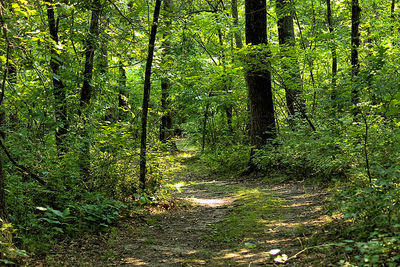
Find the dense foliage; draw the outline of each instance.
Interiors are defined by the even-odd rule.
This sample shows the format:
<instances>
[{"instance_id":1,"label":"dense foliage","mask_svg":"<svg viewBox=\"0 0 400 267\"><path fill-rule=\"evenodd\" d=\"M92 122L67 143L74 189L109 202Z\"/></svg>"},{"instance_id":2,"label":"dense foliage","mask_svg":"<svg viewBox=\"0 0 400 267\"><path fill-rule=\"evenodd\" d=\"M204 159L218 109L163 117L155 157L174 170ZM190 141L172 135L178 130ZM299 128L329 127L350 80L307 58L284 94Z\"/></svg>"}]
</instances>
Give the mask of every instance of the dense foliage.
<instances>
[{"instance_id":1,"label":"dense foliage","mask_svg":"<svg viewBox=\"0 0 400 267\"><path fill-rule=\"evenodd\" d=\"M171 163L159 160L166 151L176 149L175 138L185 138L202 150L202 155L212 171L237 174L256 169L269 176L278 174L288 179L314 179L334 185L333 211L342 214L341 222L348 226L337 242L350 257L351 264L399 263L400 204L400 60L399 7L396 1L365 0L360 3L359 46L354 45L352 8L358 1L279 1L285 7L277 13L277 1L266 1L268 44L253 45L245 42L245 1L197 0L164 0L155 47L147 136L147 158L146 189L141 189L139 178L140 128L146 55L155 1L73 0L48 1L4 0L0 2L0 95L1 157L5 188L0 181L0 191L4 189L7 213L0 225L0 252L6 263L23 254L14 244L29 251L45 252L47 241L81 232L106 230L127 208L137 205L138 200L156 195ZM245 76L256 67L271 72L276 131L275 138L258 150L251 146L252 117ZM293 20L294 42L282 44L277 22L283 17ZM352 59L357 49L359 65ZM97 27L94 14L100 10ZM92 77L87 70L91 63L93 68ZM84 98L86 88L91 90L88 98ZM334 58L337 62L337 70L333 69ZM331 9L328 20L328 2ZM238 18L234 12L237 4ZM7 239L13 233L14 240Z\"/></svg>"}]
</instances>

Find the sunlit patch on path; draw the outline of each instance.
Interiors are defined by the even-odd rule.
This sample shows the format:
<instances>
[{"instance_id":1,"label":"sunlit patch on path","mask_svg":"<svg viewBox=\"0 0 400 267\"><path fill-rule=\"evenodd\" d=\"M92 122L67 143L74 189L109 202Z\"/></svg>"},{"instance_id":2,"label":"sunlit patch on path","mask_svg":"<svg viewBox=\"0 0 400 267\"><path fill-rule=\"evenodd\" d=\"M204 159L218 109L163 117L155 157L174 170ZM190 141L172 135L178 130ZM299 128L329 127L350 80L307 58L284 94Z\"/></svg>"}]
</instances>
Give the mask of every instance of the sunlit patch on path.
<instances>
[{"instance_id":1,"label":"sunlit patch on path","mask_svg":"<svg viewBox=\"0 0 400 267\"><path fill-rule=\"evenodd\" d=\"M233 203L233 199L231 198L213 199L191 198L188 200L194 204L194 205L208 207L213 208L226 206Z\"/></svg>"}]
</instances>

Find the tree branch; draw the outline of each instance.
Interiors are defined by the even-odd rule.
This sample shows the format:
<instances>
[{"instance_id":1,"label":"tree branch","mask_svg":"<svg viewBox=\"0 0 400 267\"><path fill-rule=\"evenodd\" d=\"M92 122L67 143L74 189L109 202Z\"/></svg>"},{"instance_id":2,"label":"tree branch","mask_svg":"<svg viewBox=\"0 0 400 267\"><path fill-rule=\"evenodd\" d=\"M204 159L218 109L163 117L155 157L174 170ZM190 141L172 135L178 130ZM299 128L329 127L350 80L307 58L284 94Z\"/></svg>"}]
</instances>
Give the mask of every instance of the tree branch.
<instances>
[{"instance_id":1,"label":"tree branch","mask_svg":"<svg viewBox=\"0 0 400 267\"><path fill-rule=\"evenodd\" d=\"M31 177L35 180L39 182L40 184L45 185L46 183L45 181L41 179L38 175L34 174L34 173L24 166L17 163L11 155L1 140L0 138L0 145L3 150L12 164L16 167L17 167L19 171L23 173L25 175L27 175Z\"/></svg>"}]
</instances>

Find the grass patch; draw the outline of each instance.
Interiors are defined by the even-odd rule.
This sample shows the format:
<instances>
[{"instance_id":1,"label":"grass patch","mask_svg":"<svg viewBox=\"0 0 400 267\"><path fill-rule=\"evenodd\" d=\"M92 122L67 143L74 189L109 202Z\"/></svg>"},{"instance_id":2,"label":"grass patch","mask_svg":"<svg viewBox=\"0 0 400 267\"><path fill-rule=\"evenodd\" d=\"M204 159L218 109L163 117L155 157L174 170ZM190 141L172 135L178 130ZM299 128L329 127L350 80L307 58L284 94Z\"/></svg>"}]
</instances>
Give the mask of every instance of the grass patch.
<instances>
[{"instance_id":1,"label":"grass patch","mask_svg":"<svg viewBox=\"0 0 400 267\"><path fill-rule=\"evenodd\" d=\"M221 245L225 244L230 247L234 244L241 246L243 243L265 234L265 230L275 221L270 218L276 218L276 216L283 207L283 200L271 193L260 189L248 189L242 188L237 191L236 199L231 213L227 216L226 220L217 224L206 239L210 241L219 243Z\"/></svg>"}]
</instances>

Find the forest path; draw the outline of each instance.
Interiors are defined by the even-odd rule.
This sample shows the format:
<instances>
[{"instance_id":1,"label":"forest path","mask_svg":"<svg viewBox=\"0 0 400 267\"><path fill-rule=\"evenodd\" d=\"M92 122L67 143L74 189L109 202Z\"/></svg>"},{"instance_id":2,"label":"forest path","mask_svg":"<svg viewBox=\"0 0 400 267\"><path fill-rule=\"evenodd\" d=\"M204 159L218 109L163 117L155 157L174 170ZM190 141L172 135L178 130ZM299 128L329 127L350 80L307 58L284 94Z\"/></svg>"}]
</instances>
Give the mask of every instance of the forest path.
<instances>
[{"instance_id":1,"label":"forest path","mask_svg":"<svg viewBox=\"0 0 400 267\"><path fill-rule=\"evenodd\" d=\"M327 193L319 187L306 187L300 182L276 185L271 185L263 182L214 180L212 176L207 177L194 175L187 170L174 178L173 186L180 189L174 193L174 201L164 204L148 213L125 220L107 234L73 241L56 249L54 254L48 256L46 265L79 266L247 266L260 265L275 266L280 259L284 260L287 254L289 260L286 264L290 266L310 266L310 262L323 262L323 255L301 253L297 258L289 258L304 249L305 242L326 219L322 206ZM276 250L281 250L276 256L268 252Z\"/></svg>"}]
</instances>

